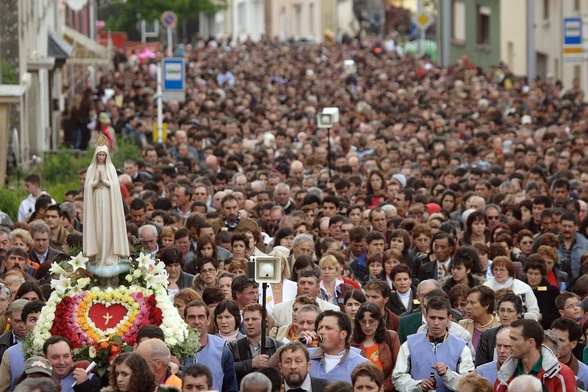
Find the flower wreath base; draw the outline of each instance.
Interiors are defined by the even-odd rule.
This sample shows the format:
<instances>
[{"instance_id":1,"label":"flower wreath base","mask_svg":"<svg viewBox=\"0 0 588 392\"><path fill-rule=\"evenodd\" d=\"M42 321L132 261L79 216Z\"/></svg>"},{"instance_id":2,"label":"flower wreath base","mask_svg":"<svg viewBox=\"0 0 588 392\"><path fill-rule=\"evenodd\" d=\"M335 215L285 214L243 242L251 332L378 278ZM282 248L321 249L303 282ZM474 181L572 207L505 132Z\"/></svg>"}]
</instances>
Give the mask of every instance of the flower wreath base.
<instances>
[{"instance_id":1,"label":"flower wreath base","mask_svg":"<svg viewBox=\"0 0 588 392\"><path fill-rule=\"evenodd\" d=\"M26 356L41 355L43 344L50 336L59 335L70 340L74 349L74 360L84 359L97 362L99 374L104 374L111 360L122 351L130 351L135 343L137 331L143 326L149 324L159 326L173 355L183 360L194 356L199 348L197 333L182 320L167 293L167 275L163 263L154 260L143 254L136 260L131 260L128 274L119 276L125 284L115 288L99 286L99 281L85 270L86 259L81 254L64 264L54 264L51 272L61 277L52 281L52 285L55 290L41 312L37 326L26 338L23 347ZM69 272L66 264L73 266L74 270Z\"/></svg>"}]
</instances>

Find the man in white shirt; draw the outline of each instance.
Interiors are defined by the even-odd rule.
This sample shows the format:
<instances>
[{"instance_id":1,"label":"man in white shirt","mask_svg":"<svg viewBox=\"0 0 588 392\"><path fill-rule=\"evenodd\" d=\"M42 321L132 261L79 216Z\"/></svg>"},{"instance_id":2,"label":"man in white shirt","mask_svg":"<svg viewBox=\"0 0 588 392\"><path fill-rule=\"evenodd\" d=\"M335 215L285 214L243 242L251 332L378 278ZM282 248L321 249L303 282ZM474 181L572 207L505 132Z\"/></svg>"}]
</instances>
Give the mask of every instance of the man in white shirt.
<instances>
[{"instance_id":1,"label":"man in white shirt","mask_svg":"<svg viewBox=\"0 0 588 392\"><path fill-rule=\"evenodd\" d=\"M323 300L318 297L319 291L319 286L320 278L318 272L311 270L304 270L299 275L297 285L297 296L302 295L307 295L317 300L319 307L322 311L331 309L332 310L339 311L340 309L337 305L331 304ZM288 325L292 323L292 307L295 301L296 300L291 300L280 303L273 308L273 315L278 327Z\"/></svg>"},{"instance_id":2,"label":"man in white shirt","mask_svg":"<svg viewBox=\"0 0 588 392\"><path fill-rule=\"evenodd\" d=\"M39 176L35 174L30 174L24 178L25 184L25 189L29 196L21 202L18 211L18 222L26 222L35 211L35 205L37 198L41 195L46 193L41 190L41 180ZM51 199L53 204L55 204L55 200Z\"/></svg>"}]
</instances>

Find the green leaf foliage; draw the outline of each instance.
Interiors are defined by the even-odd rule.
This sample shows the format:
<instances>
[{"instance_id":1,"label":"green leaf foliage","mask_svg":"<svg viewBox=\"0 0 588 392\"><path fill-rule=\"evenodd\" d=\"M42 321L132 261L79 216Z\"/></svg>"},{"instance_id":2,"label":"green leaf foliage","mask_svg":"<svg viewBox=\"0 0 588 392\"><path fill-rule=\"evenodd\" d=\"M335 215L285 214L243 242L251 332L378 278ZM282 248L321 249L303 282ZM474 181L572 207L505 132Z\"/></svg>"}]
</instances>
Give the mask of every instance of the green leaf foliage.
<instances>
[{"instance_id":1,"label":"green leaf foliage","mask_svg":"<svg viewBox=\"0 0 588 392\"><path fill-rule=\"evenodd\" d=\"M18 71L17 67L13 64L9 62L4 59L1 59L1 68L2 72L0 76L0 80L2 84L18 84Z\"/></svg>"},{"instance_id":2,"label":"green leaf foliage","mask_svg":"<svg viewBox=\"0 0 588 392\"><path fill-rule=\"evenodd\" d=\"M160 19L161 15L167 11L172 11L177 14L179 21L190 19L197 19L199 12L215 12L228 6L228 0L127 0L116 5L116 13L108 17L106 29L112 31L123 31L132 35L136 33L138 24L142 20L150 22Z\"/></svg>"},{"instance_id":3,"label":"green leaf foliage","mask_svg":"<svg viewBox=\"0 0 588 392\"><path fill-rule=\"evenodd\" d=\"M17 221L18 210L20 203L27 195L24 190L4 189L0 189L0 211L4 212L10 216L14 223Z\"/></svg>"}]
</instances>

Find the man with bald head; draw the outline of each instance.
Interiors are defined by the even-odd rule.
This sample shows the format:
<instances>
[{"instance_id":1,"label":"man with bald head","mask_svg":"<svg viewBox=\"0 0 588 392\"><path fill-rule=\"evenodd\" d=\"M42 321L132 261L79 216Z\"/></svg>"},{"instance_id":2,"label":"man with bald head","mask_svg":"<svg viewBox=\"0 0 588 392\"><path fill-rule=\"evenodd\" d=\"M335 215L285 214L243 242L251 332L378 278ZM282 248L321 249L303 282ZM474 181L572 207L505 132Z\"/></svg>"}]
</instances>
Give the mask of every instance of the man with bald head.
<instances>
[{"instance_id":1,"label":"man with bald head","mask_svg":"<svg viewBox=\"0 0 588 392\"><path fill-rule=\"evenodd\" d=\"M218 173L220 170L220 165L217 157L213 155L208 155L205 160L206 164L212 173Z\"/></svg>"},{"instance_id":2,"label":"man with bald head","mask_svg":"<svg viewBox=\"0 0 588 392\"><path fill-rule=\"evenodd\" d=\"M145 359L151 371L154 375L158 385L164 384L165 385L178 387L180 390L182 387L182 383L180 378L170 372L169 366L171 355L171 353L165 342L159 339L149 339L140 343L136 350L139 355Z\"/></svg>"},{"instance_id":3,"label":"man with bald head","mask_svg":"<svg viewBox=\"0 0 588 392\"><path fill-rule=\"evenodd\" d=\"M361 171L361 163L358 157L357 156L353 156L348 159L348 164L350 167L352 171L351 175L358 175L363 178L363 175Z\"/></svg>"},{"instance_id":4,"label":"man with bald head","mask_svg":"<svg viewBox=\"0 0 588 392\"><path fill-rule=\"evenodd\" d=\"M298 181L302 181L302 180L304 176L304 164L300 161L296 160L291 163L289 171L289 177L297 179Z\"/></svg>"}]
</instances>

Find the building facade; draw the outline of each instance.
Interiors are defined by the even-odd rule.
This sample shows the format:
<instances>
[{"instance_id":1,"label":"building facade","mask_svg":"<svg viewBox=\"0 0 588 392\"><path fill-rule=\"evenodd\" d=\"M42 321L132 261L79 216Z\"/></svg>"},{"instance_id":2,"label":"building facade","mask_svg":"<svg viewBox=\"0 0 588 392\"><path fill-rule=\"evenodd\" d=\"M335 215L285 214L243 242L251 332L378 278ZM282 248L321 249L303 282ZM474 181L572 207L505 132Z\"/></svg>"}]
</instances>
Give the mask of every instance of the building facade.
<instances>
[{"instance_id":1,"label":"building facade","mask_svg":"<svg viewBox=\"0 0 588 392\"><path fill-rule=\"evenodd\" d=\"M265 0L233 0L230 5L232 14L232 36L234 40L244 41L250 39L256 41L266 34L266 27Z\"/></svg>"},{"instance_id":2,"label":"building facade","mask_svg":"<svg viewBox=\"0 0 588 392\"><path fill-rule=\"evenodd\" d=\"M501 45L500 16L501 6L500 1L492 0L451 0L450 13L451 26L450 30L451 38L451 62L453 63L467 55L470 61L483 68L499 64L501 57ZM438 30L442 32L443 28Z\"/></svg>"},{"instance_id":3,"label":"building facade","mask_svg":"<svg viewBox=\"0 0 588 392\"><path fill-rule=\"evenodd\" d=\"M322 40L322 22L321 20L323 1L319 0L273 0L266 3L266 18L269 22L267 28L267 33L271 38L276 37L282 40L289 39L305 39L316 42ZM323 2L328 4L328 1Z\"/></svg>"}]
</instances>

